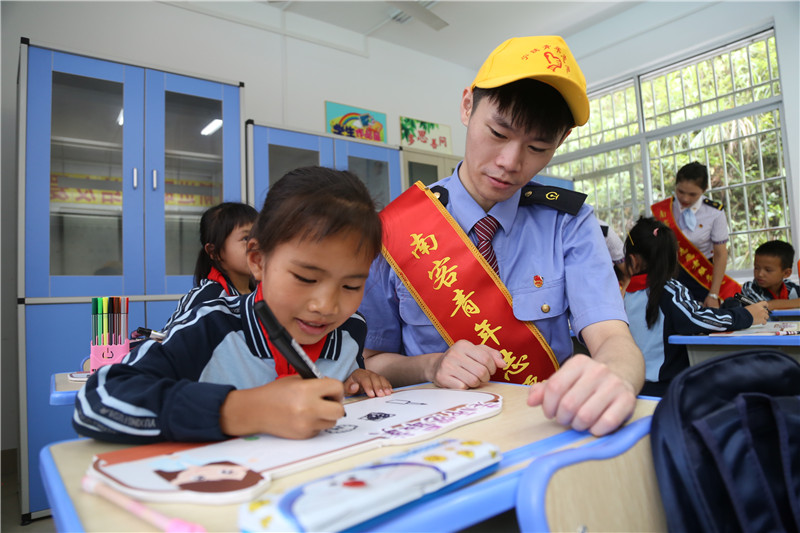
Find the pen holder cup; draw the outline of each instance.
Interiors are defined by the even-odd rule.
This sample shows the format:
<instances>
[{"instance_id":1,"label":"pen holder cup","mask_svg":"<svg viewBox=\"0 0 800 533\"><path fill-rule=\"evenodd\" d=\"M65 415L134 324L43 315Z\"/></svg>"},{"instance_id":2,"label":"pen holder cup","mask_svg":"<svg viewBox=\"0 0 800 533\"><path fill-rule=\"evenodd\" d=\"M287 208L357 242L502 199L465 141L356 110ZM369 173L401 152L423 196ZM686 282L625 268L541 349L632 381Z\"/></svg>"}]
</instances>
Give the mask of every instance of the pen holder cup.
<instances>
[{"instance_id":1,"label":"pen holder cup","mask_svg":"<svg viewBox=\"0 0 800 533\"><path fill-rule=\"evenodd\" d=\"M90 371L94 372L101 367L110 364L119 363L130 351L130 342L126 339L124 343L120 344L98 345L92 345L90 352Z\"/></svg>"}]
</instances>

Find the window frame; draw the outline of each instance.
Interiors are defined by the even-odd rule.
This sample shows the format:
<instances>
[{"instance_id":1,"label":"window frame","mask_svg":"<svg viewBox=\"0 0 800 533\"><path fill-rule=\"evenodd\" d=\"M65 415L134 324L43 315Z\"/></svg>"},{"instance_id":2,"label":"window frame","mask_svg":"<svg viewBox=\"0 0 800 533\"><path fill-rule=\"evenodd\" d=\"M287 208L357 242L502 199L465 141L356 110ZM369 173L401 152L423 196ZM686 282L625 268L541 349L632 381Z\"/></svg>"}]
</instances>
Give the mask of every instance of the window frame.
<instances>
[{"instance_id":1,"label":"window frame","mask_svg":"<svg viewBox=\"0 0 800 533\"><path fill-rule=\"evenodd\" d=\"M636 100L638 132L606 142L593 143L592 138L610 129L582 136L590 138L590 146L572 151L559 150L542 173L566 179L571 179L579 190L578 182L610 174L621 167L597 169L578 175L557 171L557 167L638 145L640 160L624 164L641 166L641 187L636 182L639 177L632 175L630 196L633 207L640 206L640 211L625 222L624 227L611 225L617 232L624 234L639 215L651 216L649 208L653 201L653 193L660 191L660 198L664 197L664 180L659 178L659 183L654 183L651 167L649 144L742 118L777 112L780 121L779 134L782 175L779 179L760 179L743 185L760 185L770 181L780 181L787 196L784 200L787 208L783 225L751 230L749 218L746 230L734 232L731 226L730 213L726 213L731 236L727 246L731 246L734 235L753 235L761 231L784 230L792 240L793 215L795 211L796 195L789 175L787 134L785 125L786 117L783 101L783 92L757 101L648 130L645 129L645 120L656 121L655 116L645 118L642 82L670 72L680 71L687 66L694 65L759 41L767 41L767 52L778 54L774 27L769 26L690 55L682 59L666 61L658 66L637 70L589 94L590 103L599 102L606 96L633 88ZM752 267L732 269L733 254L729 254L728 275L744 279L752 276ZM713 198L721 192L727 199L731 184L708 190ZM751 259L755 248L749 236L747 253ZM709 144L696 148L707 153ZM780 73L776 81L770 78L769 83L781 83ZM606 213L608 206L602 206L596 211ZM689 106L684 98L683 111ZM769 48L769 39L773 40L773 47ZM772 62L767 65L772 73ZM746 139L743 134L736 139Z\"/></svg>"}]
</instances>

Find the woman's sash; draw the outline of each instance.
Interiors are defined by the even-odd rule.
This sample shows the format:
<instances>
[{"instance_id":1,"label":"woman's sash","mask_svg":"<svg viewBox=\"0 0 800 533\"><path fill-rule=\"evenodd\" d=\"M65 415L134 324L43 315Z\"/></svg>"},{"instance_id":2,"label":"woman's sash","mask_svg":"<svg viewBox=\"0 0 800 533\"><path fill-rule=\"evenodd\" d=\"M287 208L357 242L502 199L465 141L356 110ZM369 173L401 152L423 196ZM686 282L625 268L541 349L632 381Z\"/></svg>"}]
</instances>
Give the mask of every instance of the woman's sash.
<instances>
[{"instance_id":1,"label":"woman's sash","mask_svg":"<svg viewBox=\"0 0 800 533\"><path fill-rule=\"evenodd\" d=\"M500 351L507 364L506 369L498 369L491 378L496 381L530 384L545 380L559 367L552 350L532 322L519 320L514 316L511 296L499 277L445 208L421 182L417 182L387 206L380 214L384 228L382 254L447 343L451 346L455 340L464 339L475 344L485 344Z\"/></svg>"},{"instance_id":2,"label":"woman's sash","mask_svg":"<svg viewBox=\"0 0 800 533\"><path fill-rule=\"evenodd\" d=\"M673 214L673 205L674 197L670 197L650 206L655 218L667 224L675 233L678 243L678 260L681 266L688 274L709 291L713 277L713 264L684 234L678 226ZM724 300L741 292L741 285L725 274L719 292L719 299Z\"/></svg>"}]
</instances>

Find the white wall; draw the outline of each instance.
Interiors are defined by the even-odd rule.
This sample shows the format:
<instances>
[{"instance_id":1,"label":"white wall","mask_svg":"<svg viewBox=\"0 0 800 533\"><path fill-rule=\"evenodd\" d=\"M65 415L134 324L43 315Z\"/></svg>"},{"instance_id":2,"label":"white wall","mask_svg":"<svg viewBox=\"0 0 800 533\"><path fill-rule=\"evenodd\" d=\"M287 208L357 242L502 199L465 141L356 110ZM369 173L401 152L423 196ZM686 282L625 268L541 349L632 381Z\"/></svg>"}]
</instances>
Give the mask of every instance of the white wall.
<instances>
[{"instance_id":1,"label":"white wall","mask_svg":"<svg viewBox=\"0 0 800 533\"><path fill-rule=\"evenodd\" d=\"M470 83L475 73L434 58L297 17L255 23L244 3L238 21L217 19L170 4L147 2L16 2L0 1L2 29L0 87L2 110L0 203L2 260L0 311L2 342L2 449L17 447L17 403L16 238L17 233L16 116L16 80L20 37L28 37L33 44L189 75L244 84L243 117L260 123L313 132L324 132L324 100L331 100L387 113L389 144L399 144L399 114L451 125L455 152L462 152L465 132L459 121L458 103L462 88ZM786 2L645 2L566 38L591 87L602 87L635 70L708 48L775 21L784 98L790 178L795 196L800 192L800 185L791 171L800 165L800 90L798 1ZM796 199L793 216L795 240L800 233ZM284 33L265 30L266 25L286 28ZM286 36L303 33L304 39Z\"/></svg>"}]
</instances>

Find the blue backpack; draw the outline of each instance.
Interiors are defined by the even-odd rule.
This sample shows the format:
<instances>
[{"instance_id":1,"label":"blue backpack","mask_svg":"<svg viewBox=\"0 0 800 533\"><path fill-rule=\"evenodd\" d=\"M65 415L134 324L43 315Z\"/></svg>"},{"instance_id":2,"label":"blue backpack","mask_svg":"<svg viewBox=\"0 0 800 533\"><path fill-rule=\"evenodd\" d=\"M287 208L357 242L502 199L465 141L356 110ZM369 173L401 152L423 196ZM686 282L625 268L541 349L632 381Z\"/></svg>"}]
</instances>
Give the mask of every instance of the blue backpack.
<instances>
[{"instance_id":1,"label":"blue backpack","mask_svg":"<svg viewBox=\"0 0 800 533\"><path fill-rule=\"evenodd\" d=\"M765 349L735 353L714 358L684 370L673 379L653 415L650 435L655 470L670 532L763 532L800 531L800 363L780 352Z\"/></svg>"}]
</instances>

